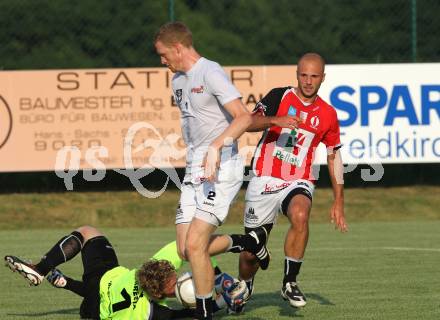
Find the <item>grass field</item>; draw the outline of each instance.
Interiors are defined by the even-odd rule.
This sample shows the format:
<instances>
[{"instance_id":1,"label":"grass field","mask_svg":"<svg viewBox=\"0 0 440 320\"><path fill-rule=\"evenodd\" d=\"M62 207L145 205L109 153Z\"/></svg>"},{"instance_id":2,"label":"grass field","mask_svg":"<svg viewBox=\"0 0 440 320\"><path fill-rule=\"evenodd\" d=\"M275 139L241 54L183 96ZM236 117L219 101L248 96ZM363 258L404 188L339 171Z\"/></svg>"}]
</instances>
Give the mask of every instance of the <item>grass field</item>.
<instances>
[{"instance_id":1,"label":"grass field","mask_svg":"<svg viewBox=\"0 0 440 320\"><path fill-rule=\"evenodd\" d=\"M175 218L175 212L180 194L178 190L172 190L166 192L157 199L148 199L135 192L83 192L12 194L0 194L0 230L11 229L60 228L73 228L83 224L89 224L102 227L157 227L172 226ZM345 190L345 201L346 215L349 222L390 221L440 220L440 186L412 186L410 187L378 188L354 188ZM317 188L315 192L311 218L312 222L327 222L329 210L332 203L333 195L331 189L325 188ZM225 224L241 224L243 219L244 197L244 189L239 194L237 201L233 204Z\"/></svg>"},{"instance_id":2,"label":"grass field","mask_svg":"<svg viewBox=\"0 0 440 320\"><path fill-rule=\"evenodd\" d=\"M280 298L279 292L282 275L282 242L287 225L281 224L274 229L270 242L273 259L269 270L258 273L256 283L256 291L245 312L240 318L257 320L298 318L311 320L316 319L397 319L440 319L440 221L374 222L351 223L349 234L336 233L328 223L313 223L311 227L311 237L300 279L301 286L308 297L309 304L299 311L290 307ZM56 289L45 283L38 287L30 287L18 276L5 268L0 268L0 319L77 319L80 298L63 289ZM174 239L174 229L161 227L146 229L120 228L116 229L103 228L117 250L120 263L128 267L135 267L166 242ZM32 230L0 230L0 251L3 255L11 253L36 260L69 229ZM236 274L237 255L226 254L219 257L220 264L225 271ZM80 258L76 258L60 268L69 275L76 277L81 275ZM241 230L239 225L222 227L222 232L237 232ZM216 317L224 319L236 319L221 312Z\"/></svg>"}]
</instances>

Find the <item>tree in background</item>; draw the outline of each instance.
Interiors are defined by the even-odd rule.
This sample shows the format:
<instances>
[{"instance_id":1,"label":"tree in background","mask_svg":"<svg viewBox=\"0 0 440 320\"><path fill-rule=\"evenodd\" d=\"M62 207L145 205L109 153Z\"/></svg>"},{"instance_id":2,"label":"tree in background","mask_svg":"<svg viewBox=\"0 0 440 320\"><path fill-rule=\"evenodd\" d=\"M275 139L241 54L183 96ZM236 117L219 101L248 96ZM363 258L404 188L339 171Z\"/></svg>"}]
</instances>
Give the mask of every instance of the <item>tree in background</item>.
<instances>
[{"instance_id":1,"label":"tree in background","mask_svg":"<svg viewBox=\"0 0 440 320\"><path fill-rule=\"evenodd\" d=\"M331 63L412 62L412 10L412 0L391 0L381 1L359 0L312 0L308 1L290 0L267 1L263 0L174 0L175 18L188 24L194 33L199 51L205 56L226 65L292 64L303 52L318 51ZM137 0L123 1L102 0L98 1L2 0L0 4L0 69L39 69L72 68L129 67L160 66L153 49L152 38L157 27L169 19L169 2ZM440 2L436 0L417 0L417 61L440 61L440 37L437 36L440 24L437 14L440 9Z\"/></svg>"}]
</instances>

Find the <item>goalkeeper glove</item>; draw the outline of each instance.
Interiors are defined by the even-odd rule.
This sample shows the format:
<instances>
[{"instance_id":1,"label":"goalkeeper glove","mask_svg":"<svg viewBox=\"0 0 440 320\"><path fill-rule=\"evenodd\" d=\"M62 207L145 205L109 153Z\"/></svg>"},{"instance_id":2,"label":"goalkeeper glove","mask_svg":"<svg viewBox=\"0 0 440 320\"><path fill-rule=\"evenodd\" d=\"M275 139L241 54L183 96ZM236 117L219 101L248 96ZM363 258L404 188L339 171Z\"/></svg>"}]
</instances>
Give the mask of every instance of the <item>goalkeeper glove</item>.
<instances>
[{"instance_id":1,"label":"goalkeeper glove","mask_svg":"<svg viewBox=\"0 0 440 320\"><path fill-rule=\"evenodd\" d=\"M66 286L67 282L67 280L65 276L60 270L55 268L52 271L48 276L47 274L47 279L54 287L59 288L63 288Z\"/></svg>"}]
</instances>

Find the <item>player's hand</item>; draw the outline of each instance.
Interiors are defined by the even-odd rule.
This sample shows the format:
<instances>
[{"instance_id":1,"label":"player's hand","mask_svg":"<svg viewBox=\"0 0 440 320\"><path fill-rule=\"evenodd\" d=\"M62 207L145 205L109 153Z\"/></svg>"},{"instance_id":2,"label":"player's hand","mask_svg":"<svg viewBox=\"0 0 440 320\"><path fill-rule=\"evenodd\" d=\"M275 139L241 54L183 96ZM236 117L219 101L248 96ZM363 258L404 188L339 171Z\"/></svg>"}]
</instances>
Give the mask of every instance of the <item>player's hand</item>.
<instances>
[{"instance_id":1,"label":"player's hand","mask_svg":"<svg viewBox=\"0 0 440 320\"><path fill-rule=\"evenodd\" d=\"M250 299L250 293L245 281L236 279L234 283L233 283L221 294L229 309L233 313L240 313L243 308L244 304Z\"/></svg>"},{"instance_id":2,"label":"player's hand","mask_svg":"<svg viewBox=\"0 0 440 320\"><path fill-rule=\"evenodd\" d=\"M46 276L47 279L54 287L59 288L63 288L66 286L67 282L67 280L64 274L58 269L53 269L50 274Z\"/></svg>"},{"instance_id":3,"label":"player's hand","mask_svg":"<svg viewBox=\"0 0 440 320\"><path fill-rule=\"evenodd\" d=\"M335 224L335 229L337 229L342 232L346 232L348 231L348 227L345 219L344 210L344 205L343 200L335 200L332 206L330 214L331 223Z\"/></svg>"},{"instance_id":4,"label":"player's hand","mask_svg":"<svg viewBox=\"0 0 440 320\"><path fill-rule=\"evenodd\" d=\"M218 169L220 164L220 149L214 148L216 147L209 146L206 154L203 161L202 166L204 169L204 179L208 180L209 182L213 182L216 180L217 172Z\"/></svg>"},{"instance_id":5,"label":"player's hand","mask_svg":"<svg viewBox=\"0 0 440 320\"><path fill-rule=\"evenodd\" d=\"M292 130L298 128L299 124L302 122L300 118L295 116L291 116L287 115L288 116L274 117L274 123L275 125L280 127L292 129Z\"/></svg>"}]
</instances>

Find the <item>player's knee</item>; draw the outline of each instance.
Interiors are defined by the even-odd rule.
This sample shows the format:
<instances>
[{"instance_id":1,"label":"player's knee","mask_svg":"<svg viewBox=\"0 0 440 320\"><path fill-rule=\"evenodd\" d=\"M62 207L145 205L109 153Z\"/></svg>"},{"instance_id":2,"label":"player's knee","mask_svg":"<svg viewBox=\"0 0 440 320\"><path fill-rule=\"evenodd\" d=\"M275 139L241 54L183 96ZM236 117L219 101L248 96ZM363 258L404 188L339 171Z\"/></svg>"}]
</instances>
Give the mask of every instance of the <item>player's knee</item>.
<instances>
[{"instance_id":1,"label":"player's knee","mask_svg":"<svg viewBox=\"0 0 440 320\"><path fill-rule=\"evenodd\" d=\"M186 242L185 251L185 255L188 259L192 259L191 258L199 253L199 249L196 241L188 241Z\"/></svg>"},{"instance_id":2,"label":"player's knee","mask_svg":"<svg viewBox=\"0 0 440 320\"><path fill-rule=\"evenodd\" d=\"M185 246L185 256L190 260L194 257L198 255L202 254L206 246L204 246L202 242L197 237L193 236L189 236L186 241Z\"/></svg>"},{"instance_id":3,"label":"player's knee","mask_svg":"<svg viewBox=\"0 0 440 320\"><path fill-rule=\"evenodd\" d=\"M307 228L308 226L309 219L309 215L308 211L301 208L295 208L295 206L289 216L292 226L295 230L301 231Z\"/></svg>"},{"instance_id":4,"label":"player's knee","mask_svg":"<svg viewBox=\"0 0 440 320\"><path fill-rule=\"evenodd\" d=\"M198 250L197 247L188 243L187 242L187 247L186 245L184 253L186 257L189 261L193 259L198 254Z\"/></svg>"},{"instance_id":5,"label":"player's knee","mask_svg":"<svg viewBox=\"0 0 440 320\"><path fill-rule=\"evenodd\" d=\"M91 226L85 225L76 229L77 232L81 233L82 237L83 235L84 242L85 242L89 239L99 236L100 236L104 235L97 229Z\"/></svg>"}]
</instances>

